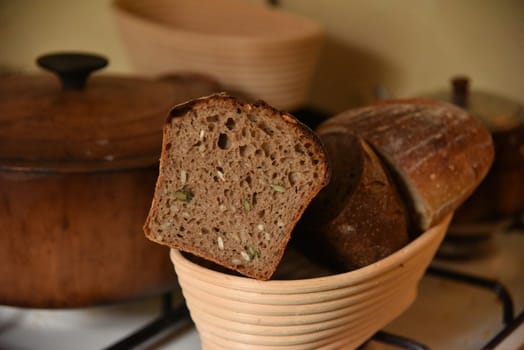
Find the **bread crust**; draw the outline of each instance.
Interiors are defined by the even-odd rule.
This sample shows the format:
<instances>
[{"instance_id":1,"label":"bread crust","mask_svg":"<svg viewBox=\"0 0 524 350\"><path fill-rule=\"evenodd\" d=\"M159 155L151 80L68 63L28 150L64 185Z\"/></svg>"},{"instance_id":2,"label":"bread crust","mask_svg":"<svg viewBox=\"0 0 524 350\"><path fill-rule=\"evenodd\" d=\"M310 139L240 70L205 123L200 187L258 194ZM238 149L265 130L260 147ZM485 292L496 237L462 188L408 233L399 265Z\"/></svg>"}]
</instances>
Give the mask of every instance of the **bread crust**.
<instances>
[{"instance_id":1,"label":"bread crust","mask_svg":"<svg viewBox=\"0 0 524 350\"><path fill-rule=\"evenodd\" d=\"M440 221L448 214L456 210L471 194L484 178L493 162L494 152L491 135L483 124L464 110L447 103L425 99L409 99L384 101L367 107L347 111L333 117L319 126L318 131L334 126L341 126L361 137L369 143L385 162L397 181L407 200L413 222L418 230L426 230Z\"/></svg>"},{"instance_id":2,"label":"bread crust","mask_svg":"<svg viewBox=\"0 0 524 350\"><path fill-rule=\"evenodd\" d=\"M251 103L245 102L238 98L232 96L225 92L212 93L213 94L194 99L175 105L171 110L166 119L165 125L169 125L173 118L182 117L189 111L196 107L200 103L204 103L212 100L217 101L221 100L228 103L231 103L232 107L249 105L249 106L261 108L268 110L271 114L278 115L289 123L296 126L297 129L306 134L309 139L319 148L325 152L323 144L319 139L317 133L296 118L291 114L285 111L281 111L262 100L257 100ZM325 184L329 183L330 175L330 171L326 164L326 175Z\"/></svg>"},{"instance_id":3,"label":"bread crust","mask_svg":"<svg viewBox=\"0 0 524 350\"><path fill-rule=\"evenodd\" d=\"M303 248L311 255L340 271L347 271L368 265L381 259L396 251L409 242L407 213L404 205L389 174L378 157L364 140L350 133L345 128L333 127L324 129L319 135L327 150L332 171L332 182L322 190L309 207L299 225L300 231L297 235L297 244Z\"/></svg>"}]
</instances>

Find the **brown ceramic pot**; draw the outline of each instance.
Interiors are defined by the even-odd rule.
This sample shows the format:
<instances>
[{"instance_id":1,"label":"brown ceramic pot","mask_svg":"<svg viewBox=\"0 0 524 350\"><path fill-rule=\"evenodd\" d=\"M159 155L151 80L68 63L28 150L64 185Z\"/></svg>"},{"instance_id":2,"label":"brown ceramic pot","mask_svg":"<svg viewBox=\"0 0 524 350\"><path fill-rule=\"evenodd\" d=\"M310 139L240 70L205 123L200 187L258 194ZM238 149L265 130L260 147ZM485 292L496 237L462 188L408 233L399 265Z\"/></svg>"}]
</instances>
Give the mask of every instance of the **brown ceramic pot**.
<instances>
[{"instance_id":1,"label":"brown ceramic pot","mask_svg":"<svg viewBox=\"0 0 524 350\"><path fill-rule=\"evenodd\" d=\"M151 80L125 76L106 75L94 76L86 81L90 71L103 67L107 63L102 57L75 55L48 55L39 59L40 65L57 73L61 80L50 74L13 74L0 76L0 304L17 306L54 308L86 306L116 302L163 293L176 287L176 277L170 264L167 249L149 241L144 237L142 229L152 197L157 174L164 118L174 104L215 90L216 86L198 81L195 89L194 79Z\"/></svg>"}]
</instances>

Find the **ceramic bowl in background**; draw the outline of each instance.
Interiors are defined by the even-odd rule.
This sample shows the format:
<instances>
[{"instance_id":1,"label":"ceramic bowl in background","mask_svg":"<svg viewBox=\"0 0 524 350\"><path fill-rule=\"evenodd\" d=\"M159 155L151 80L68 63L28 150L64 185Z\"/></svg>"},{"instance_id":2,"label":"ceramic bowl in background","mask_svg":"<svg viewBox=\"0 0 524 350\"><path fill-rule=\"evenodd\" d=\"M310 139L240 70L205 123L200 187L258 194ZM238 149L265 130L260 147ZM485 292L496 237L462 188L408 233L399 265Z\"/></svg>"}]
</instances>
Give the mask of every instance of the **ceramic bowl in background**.
<instances>
[{"instance_id":1,"label":"ceramic bowl in background","mask_svg":"<svg viewBox=\"0 0 524 350\"><path fill-rule=\"evenodd\" d=\"M195 72L210 75L231 91L238 91L254 99L261 99L278 108L290 110L303 106L307 100L312 79L321 49L324 36L322 27L312 20L260 4L242 0L225 0L221 1L207 0L192 1L188 0L154 0L145 2L138 0L115 0L112 6L131 60L141 74L156 75L175 72Z\"/></svg>"}]
</instances>

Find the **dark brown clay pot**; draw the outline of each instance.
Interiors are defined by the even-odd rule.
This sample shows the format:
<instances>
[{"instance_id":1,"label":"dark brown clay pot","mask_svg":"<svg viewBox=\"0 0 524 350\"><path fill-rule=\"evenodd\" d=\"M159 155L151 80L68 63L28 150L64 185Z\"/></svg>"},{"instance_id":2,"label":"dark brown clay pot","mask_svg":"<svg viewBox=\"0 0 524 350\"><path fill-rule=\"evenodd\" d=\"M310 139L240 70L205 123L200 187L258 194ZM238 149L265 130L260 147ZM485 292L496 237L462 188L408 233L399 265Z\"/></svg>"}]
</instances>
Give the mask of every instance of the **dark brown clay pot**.
<instances>
[{"instance_id":1,"label":"dark brown clay pot","mask_svg":"<svg viewBox=\"0 0 524 350\"><path fill-rule=\"evenodd\" d=\"M100 57L58 55L42 58L39 63L61 76L61 81L51 74L5 75L0 77L0 263L0 304L27 307L57 308L86 306L117 302L159 294L176 287L176 277L170 262L167 249L145 239L142 229L151 201L157 176L163 122L169 110L174 104L215 91L216 86L191 79L148 80L131 77L102 75L87 79L89 72L106 65Z\"/></svg>"}]
</instances>

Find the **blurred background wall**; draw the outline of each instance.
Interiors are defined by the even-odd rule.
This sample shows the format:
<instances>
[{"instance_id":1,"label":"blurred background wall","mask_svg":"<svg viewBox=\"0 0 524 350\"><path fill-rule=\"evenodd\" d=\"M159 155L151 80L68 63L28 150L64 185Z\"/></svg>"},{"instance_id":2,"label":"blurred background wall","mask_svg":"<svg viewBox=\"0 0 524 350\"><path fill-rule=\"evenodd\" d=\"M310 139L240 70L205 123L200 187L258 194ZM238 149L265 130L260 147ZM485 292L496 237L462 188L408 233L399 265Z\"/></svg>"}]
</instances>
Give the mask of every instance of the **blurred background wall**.
<instances>
[{"instance_id":1,"label":"blurred background wall","mask_svg":"<svg viewBox=\"0 0 524 350\"><path fill-rule=\"evenodd\" d=\"M285 10L312 18L323 24L328 35L311 93L311 105L335 113L344 109L366 103L373 99L374 91L379 87L394 97L407 97L446 88L450 77L457 74L467 74L472 79L474 87L500 94L524 103L524 0L407 0L401 1L379 0L282 0L279 5ZM77 0L0 0L0 69L33 70L35 57L42 53L58 50L85 50L104 54L111 59L109 70L115 72L134 72L110 11L110 0L81 1Z\"/></svg>"}]
</instances>

